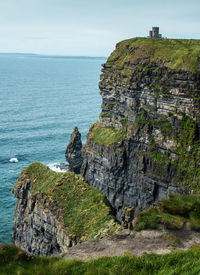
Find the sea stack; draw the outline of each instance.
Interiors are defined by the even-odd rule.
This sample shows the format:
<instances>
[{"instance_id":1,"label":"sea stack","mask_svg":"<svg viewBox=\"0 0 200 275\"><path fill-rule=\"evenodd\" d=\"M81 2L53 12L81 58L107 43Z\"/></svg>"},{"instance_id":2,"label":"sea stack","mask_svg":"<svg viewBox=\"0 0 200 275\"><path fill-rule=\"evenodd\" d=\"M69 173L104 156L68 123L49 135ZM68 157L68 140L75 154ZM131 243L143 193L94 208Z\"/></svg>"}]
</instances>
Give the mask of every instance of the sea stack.
<instances>
[{"instance_id":1,"label":"sea stack","mask_svg":"<svg viewBox=\"0 0 200 275\"><path fill-rule=\"evenodd\" d=\"M67 147L65 155L67 162L68 160L69 166L69 170L72 172L74 172L79 175L82 164L82 157L81 153L82 147L81 135L77 127L75 127L71 135L70 141Z\"/></svg>"}]
</instances>

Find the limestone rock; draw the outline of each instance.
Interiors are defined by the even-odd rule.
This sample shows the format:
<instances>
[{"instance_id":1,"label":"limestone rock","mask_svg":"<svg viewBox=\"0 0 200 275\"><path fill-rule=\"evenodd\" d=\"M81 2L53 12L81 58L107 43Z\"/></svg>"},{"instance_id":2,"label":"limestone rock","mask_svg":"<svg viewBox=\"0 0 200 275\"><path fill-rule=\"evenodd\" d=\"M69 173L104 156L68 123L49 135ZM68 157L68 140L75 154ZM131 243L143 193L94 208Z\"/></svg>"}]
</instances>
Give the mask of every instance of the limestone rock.
<instances>
[{"instance_id":1,"label":"limestone rock","mask_svg":"<svg viewBox=\"0 0 200 275\"><path fill-rule=\"evenodd\" d=\"M191 71L187 64L191 59L186 60L184 64L180 64L180 69L172 67L174 60L170 60L171 56L176 56L176 51L173 46L179 47L178 42L165 40L158 42L149 40L135 39L130 39L117 44L116 48L103 66L101 78L99 85L102 102L98 125L91 128L87 137L87 141L82 150L83 161L82 170L82 175L87 182L101 191L107 198L116 211L118 220L122 220L125 207L134 208L134 217L140 211L146 209L151 205L156 205L158 200L167 198L170 193L187 193L187 183L198 187L199 175L199 155L198 150L200 135L200 100L200 82L198 64L196 71ZM113 129L112 133L117 132L122 129L127 132L127 137L120 142L104 143L103 136L108 140L109 129ZM162 45L165 50L168 46L170 55L162 56ZM152 50L158 58L152 57ZM98 136L101 132L101 138L100 143ZM160 43L158 47L155 43ZM147 43L151 44L149 48Z\"/></svg>"},{"instance_id":2,"label":"limestone rock","mask_svg":"<svg viewBox=\"0 0 200 275\"><path fill-rule=\"evenodd\" d=\"M14 244L31 254L44 255L56 255L64 253L72 246L98 235L97 238L107 235L120 230L120 226L115 220L115 218L108 202L102 194L97 190L93 188L81 179L81 176L72 172L58 173L51 171L48 167L38 162L34 162L22 171L18 181L11 190L16 198L13 232L13 240ZM102 229L102 234L98 234ZM70 218L73 214L73 220Z\"/></svg>"},{"instance_id":3,"label":"limestone rock","mask_svg":"<svg viewBox=\"0 0 200 275\"><path fill-rule=\"evenodd\" d=\"M62 227L62 223L60 223L59 219L48 210L49 206L45 196L42 193L32 197L32 188L31 181L25 181L21 183L19 182L12 190L16 198L15 215L12 238L15 245L19 247L32 254L41 255L58 255L66 252L69 247L76 244L76 241L72 237L67 235L64 231Z\"/></svg>"},{"instance_id":4,"label":"limestone rock","mask_svg":"<svg viewBox=\"0 0 200 275\"><path fill-rule=\"evenodd\" d=\"M82 146L81 135L77 127L75 127L71 135L70 141L67 147L65 155L67 160L69 164L69 170L78 174L80 173L80 171L82 164L82 153L81 155Z\"/></svg>"}]
</instances>

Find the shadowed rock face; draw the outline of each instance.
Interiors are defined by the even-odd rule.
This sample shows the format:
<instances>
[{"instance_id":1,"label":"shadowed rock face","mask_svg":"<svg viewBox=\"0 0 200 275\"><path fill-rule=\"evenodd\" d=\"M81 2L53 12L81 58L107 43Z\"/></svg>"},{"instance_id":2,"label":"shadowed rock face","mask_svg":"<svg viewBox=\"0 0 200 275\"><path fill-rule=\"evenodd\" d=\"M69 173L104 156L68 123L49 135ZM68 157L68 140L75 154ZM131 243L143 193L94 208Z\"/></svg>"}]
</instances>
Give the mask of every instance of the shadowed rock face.
<instances>
[{"instance_id":1,"label":"shadowed rock face","mask_svg":"<svg viewBox=\"0 0 200 275\"><path fill-rule=\"evenodd\" d=\"M76 243L71 237L66 235L62 227L62 223L59 222L58 215L49 209L49 204L47 198L44 194L38 194L35 196L32 195L32 185L31 180L26 179L21 179L21 184L17 184L13 189L13 193L16 198L15 214L12 239L15 245L23 249L32 254L41 255L57 255L66 252L68 248Z\"/></svg>"},{"instance_id":2,"label":"shadowed rock face","mask_svg":"<svg viewBox=\"0 0 200 275\"><path fill-rule=\"evenodd\" d=\"M111 204L116 210L118 219L122 220L124 209L131 206L135 211L134 215L152 205L156 205L157 200L165 198L171 193L188 193L187 187L192 188L199 185L199 164L200 119L199 104L200 86L199 71L193 72L183 64L176 69L170 67L170 56L160 55L162 49L168 47L171 55L175 54L173 47L164 45L168 43L173 43L179 48L177 40L155 41L135 39L119 43L114 51L103 66L101 78L99 85L102 98L102 110L98 124L92 126L87 137L87 141L82 150L83 161L82 174L87 182L101 191L108 199ZM112 133L118 133L120 128L127 133L125 138L119 142L113 142ZM152 51L160 57L152 60ZM149 51L147 43L153 43ZM190 60L187 56L185 64ZM110 139L107 138L110 132Z\"/></svg>"},{"instance_id":3,"label":"shadowed rock face","mask_svg":"<svg viewBox=\"0 0 200 275\"><path fill-rule=\"evenodd\" d=\"M65 155L67 162L68 160L69 166L69 170L78 174L80 173L80 171L82 164L82 157L81 152L82 146L81 135L77 127L75 127L71 135L70 141L67 147Z\"/></svg>"}]
</instances>

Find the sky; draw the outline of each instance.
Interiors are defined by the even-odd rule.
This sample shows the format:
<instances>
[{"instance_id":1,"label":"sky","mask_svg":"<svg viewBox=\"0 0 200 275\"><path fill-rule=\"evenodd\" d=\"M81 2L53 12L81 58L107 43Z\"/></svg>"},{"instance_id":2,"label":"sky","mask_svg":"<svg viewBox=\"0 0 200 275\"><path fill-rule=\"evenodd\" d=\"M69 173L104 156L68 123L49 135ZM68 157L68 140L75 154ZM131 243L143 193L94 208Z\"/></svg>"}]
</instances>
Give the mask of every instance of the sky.
<instances>
[{"instance_id":1,"label":"sky","mask_svg":"<svg viewBox=\"0 0 200 275\"><path fill-rule=\"evenodd\" d=\"M159 26L163 36L171 38L185 38L200 39L200 1L198 0L126 0L22 0L0 0L0 52L32 53L77 56L108 56L115 47L116 43L122 40L134 37L142 37L147 35L152 26Z\"/></svg>"}]
</instances>

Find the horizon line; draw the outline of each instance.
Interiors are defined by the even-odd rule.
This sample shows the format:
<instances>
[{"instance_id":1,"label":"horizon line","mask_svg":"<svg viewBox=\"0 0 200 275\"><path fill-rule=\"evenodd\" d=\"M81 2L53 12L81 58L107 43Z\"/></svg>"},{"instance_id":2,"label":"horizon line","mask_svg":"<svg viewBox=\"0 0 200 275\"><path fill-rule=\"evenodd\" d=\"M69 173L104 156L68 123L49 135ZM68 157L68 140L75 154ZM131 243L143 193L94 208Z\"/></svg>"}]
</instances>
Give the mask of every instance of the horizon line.
<instances>
[{"instance_id":1,"label":"horizon line","mask_svg":"<svg viewBox=\"0 0 200 275\"><path fill-rule=\"evenodd\" d=\"M28 55L42 57L53 57L64 58L62 57L71 58L107 58L107 56L96 56L80 55L71 55L63 54L65 55L61 54L63 55L57 54L49 54L35 53L31 53L15 52L0 52L0 55Z\"/></svg>"}]
</instances>

